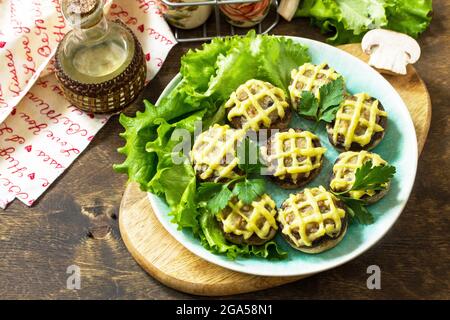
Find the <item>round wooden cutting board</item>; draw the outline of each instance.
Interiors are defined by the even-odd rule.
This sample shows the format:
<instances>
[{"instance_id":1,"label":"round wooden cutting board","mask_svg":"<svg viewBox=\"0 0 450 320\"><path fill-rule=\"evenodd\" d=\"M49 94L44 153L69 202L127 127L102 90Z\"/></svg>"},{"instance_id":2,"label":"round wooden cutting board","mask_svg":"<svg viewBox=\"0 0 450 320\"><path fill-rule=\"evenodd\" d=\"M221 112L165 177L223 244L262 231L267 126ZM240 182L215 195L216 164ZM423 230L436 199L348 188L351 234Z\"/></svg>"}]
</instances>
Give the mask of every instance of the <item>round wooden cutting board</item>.
<instances>
[{"instance_id":1,"label":"round wooden cutting board","mask_svg":"<svg viewBox=\"0 0 450 320\"><path fill-rule=\"evenodd\" d=\"M235 272L210 263L196 256L186 249L171 236L158 221L146 196L135 183L128 184L124 193L120 208L119 224L122 237L129 251L136 260L150 275L164 284L175 289L192 294L209 296L228 295L255 291L280 285L301 279L300 277L261 277ZM386 79L394 86L405 102L412 116L417 135L419 153L422 149L429 129L431 114L431 101L425 85L412 66L408 66L408 74L404 76L385 75ZM360 44L350 44L339 47L366 62L368 58L360 49Z\"/></svg>"}]
</instances>

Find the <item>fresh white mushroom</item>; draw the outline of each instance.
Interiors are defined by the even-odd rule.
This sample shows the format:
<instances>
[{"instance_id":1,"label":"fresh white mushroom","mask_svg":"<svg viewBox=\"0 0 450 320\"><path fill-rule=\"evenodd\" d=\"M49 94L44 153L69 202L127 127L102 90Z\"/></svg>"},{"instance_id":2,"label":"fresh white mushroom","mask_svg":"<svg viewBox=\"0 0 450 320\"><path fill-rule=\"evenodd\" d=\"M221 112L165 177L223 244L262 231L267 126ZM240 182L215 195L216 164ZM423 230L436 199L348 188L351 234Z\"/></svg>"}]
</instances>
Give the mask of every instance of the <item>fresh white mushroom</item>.
<instances>
[{"instance_id":1,"label":"fresh white mushroom","mask_svg":"<svg viewBox=\"0 0 450 320\"><path fill-rule=\"evenodd\" d=\"M364 52L370 55L369 64L377 69L386 70L399 74L405 75L407 73L406 68L407 64L413 64L419 59L421 50L419 45L415 39L405 34L383 29L375 29L366 33L362 40L361 46Z\"/></svg>"},{"instance_id":2,"label":"fresh white mushroom","mask_svg":"<svg viewBox=\"0 0 450 320\"><path fill-rule=\"evenodd\" d=\"M282 17L288 21L291 21L299 5L300 0L281 0L281 2L278 8L278 12Z\"/></svg>"}]
</instances>

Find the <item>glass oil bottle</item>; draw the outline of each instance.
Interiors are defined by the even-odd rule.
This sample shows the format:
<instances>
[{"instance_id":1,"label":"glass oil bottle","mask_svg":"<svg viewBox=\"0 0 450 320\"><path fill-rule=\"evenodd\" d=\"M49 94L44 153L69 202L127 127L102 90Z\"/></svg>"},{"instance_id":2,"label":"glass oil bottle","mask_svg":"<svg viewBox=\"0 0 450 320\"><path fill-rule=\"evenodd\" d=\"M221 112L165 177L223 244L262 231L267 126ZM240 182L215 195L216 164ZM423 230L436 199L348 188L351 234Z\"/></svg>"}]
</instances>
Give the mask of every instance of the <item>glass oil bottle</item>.
<instances>
[{"instance_id":1,"label":"glass oil bottle","mask_svg":"<svg viewBox=\"0 0 450 320\"><path fill-rule=\"evenodd\" d=\"M109 21L104 17L103 8L104 0L62 0L62 7L63 13L67 22L73 27L73 31L68 32L58 47L55 58L56 75L61 84L66 98L77 107L88 112L112 112L123 108L133 101L145 85L146 71L146 65L141 46L132 31L119 21Z\"/></svg>"}]
</instances>

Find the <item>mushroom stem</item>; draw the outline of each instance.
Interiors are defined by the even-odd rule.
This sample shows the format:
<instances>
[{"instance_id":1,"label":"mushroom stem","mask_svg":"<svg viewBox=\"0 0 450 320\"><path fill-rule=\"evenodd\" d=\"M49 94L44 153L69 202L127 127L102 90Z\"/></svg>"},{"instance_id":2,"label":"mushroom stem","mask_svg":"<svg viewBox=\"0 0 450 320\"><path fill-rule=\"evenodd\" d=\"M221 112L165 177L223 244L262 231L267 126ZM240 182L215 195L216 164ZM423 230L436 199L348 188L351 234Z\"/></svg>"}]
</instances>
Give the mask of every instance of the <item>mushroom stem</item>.
<instances>
[{"instance_id":1,"label":"mushroom stem","mask_svg":"<svg viewBox=\"0 0 450 320\"><path fill-rule=\"evenodd\" d=\"M398 74L404 75L407 73L406 68L407 63L408 65L408 56L405 51L400 51L387 47L377 47L372 50L369 61L369 65L379 69L388 70Z\"/></svg>"},{"instance_id":2,"label":"mushroom stem","mask_svg":"<svg viewBox=\"0 0 450 320\"><path fill-rule=\"evenodd\" d=\"M300 0L281 0L281 2L278 8L278 12L282 17L288 21L291 21L299 5Z\"/></svg>"}]
</instances>

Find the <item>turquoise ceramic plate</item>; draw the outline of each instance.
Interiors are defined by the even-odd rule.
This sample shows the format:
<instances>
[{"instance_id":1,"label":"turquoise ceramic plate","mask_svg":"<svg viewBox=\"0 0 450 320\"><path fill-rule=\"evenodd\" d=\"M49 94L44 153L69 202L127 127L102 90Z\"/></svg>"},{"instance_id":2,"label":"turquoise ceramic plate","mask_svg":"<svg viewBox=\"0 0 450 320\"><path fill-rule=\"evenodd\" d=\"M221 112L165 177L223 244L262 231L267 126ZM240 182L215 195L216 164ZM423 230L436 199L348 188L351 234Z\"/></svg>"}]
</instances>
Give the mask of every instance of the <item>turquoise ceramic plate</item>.
<instances>
[{"instance_id":1,"label":"turquoise ceramic plate","mask_svg":"<svg viewBox=\"0 0 450 320\"><path fill-rule=\"evenodd\" d=\"M176 225L171 223L168 215L169 209L164 200L151 194L149 198L159 220L171 235L190 251L208 261L226 268L241 272L267 276L296 276L312 274L333 268L351 260L368 249L381 239L399 217L409 197L415 178L418 152L415 132L411 118L405 104L392 86L378 73L369 66L351 55L337 48L316 41L300 38L292 39L308 46L313 63L326 62L344 76L348 90L352 93L365 92L379 99L388 113L388 125L386 134L383 141L373 150L397 168L397 172L392 182L391 189L383 199L369 207L375 218L375 223L365 226L355 223L351 224L345 237L336 247L328 251L314 255L305 254L290 248L283 240L279 234L276 239L289 253L289 259L278 261L273 261L260 258L240 258L234 261L228 259L224 256L212 254L201 246L200 242L188 231L178 231ZM327 185L333 164L339 153L328 142L324 126L320 126L315 132L320 138L322 145L328 149L320 176L307 186ZM285 191L269 183L269 192L275 199L278 206L294 191ZM291 122L291 127L313 128L314 124L302 119L296 118ZM160 99L169 93L177 84L182 77L178 74L163 92Z\"/></svg>"}]
</instances>

